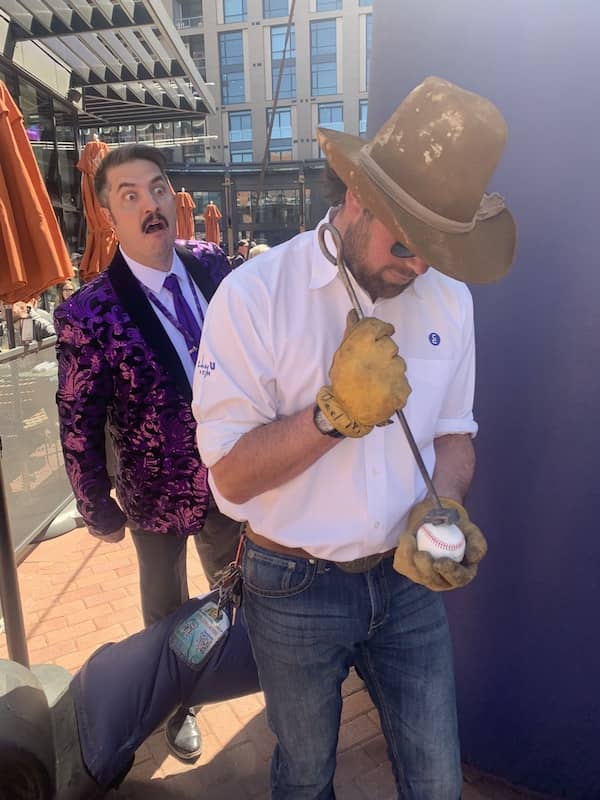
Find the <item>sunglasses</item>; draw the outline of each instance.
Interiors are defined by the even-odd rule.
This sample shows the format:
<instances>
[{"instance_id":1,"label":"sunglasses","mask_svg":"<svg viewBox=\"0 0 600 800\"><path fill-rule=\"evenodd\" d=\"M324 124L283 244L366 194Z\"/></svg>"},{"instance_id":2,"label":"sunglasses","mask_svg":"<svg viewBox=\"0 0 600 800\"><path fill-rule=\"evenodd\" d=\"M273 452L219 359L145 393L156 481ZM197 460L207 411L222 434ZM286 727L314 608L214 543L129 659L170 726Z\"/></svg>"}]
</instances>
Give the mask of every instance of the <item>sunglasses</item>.
<instances>
[{"instance_id":1,"label":"sunglasses","mask_svg":"<svg viewBox=\"0 0 600 800\"><path fill-rule=\"evenodd\" d=\"M403 244L398 241L391 246L390 250L391 254L395 257L405 259L414 258L417 256Z\"/></svg>"}]
</instances>

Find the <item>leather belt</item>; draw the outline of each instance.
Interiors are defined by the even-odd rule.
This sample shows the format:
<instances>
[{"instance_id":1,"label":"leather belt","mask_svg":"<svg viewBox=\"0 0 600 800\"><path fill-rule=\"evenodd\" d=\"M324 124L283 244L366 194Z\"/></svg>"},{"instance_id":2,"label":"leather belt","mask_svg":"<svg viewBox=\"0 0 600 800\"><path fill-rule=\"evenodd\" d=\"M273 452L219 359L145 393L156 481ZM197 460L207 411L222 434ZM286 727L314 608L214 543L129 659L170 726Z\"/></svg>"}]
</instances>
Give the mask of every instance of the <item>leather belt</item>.
<instances>
[{"instance_id":1,"label":"leather belt","mask_svg":"<svg viewBox=\"0 0 600 800\"><path fill-rule=\"evenodd\" d=\"M317 558L301 548L293 548L284 546L257 533L246 522L245 529L245 534L248 539L258 546L269 551L279 554L297 558L301 558L315 562L324 560ZM328 561L343 571L350 573L363 573L368 571L376 566L383 560L392 557L395 552L395 547L382 553L374 554L349 561L340 562L334 561Z\"/></svg>"}]
</instances>

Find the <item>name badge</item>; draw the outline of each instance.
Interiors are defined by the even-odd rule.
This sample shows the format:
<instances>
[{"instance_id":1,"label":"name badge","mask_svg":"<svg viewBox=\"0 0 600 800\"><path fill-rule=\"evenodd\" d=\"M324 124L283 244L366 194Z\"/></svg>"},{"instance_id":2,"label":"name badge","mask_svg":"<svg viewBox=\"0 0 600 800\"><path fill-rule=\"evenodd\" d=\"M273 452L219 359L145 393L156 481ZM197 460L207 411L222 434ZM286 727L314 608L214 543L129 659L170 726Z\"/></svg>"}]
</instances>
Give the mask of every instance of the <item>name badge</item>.
<instances>
[{"instance_id":1,"label":"name badge","mask_svg":"<svg viewBox=\"0 0 600 800\"><path fill-rule=\"evenodd\" d=\"M187 618L179 623L169 638L170 649L188 666L192 669L199 669L216 644L223 638L229 629L231 624L227 613L223 610L219 610L213 601L208 601Z\"/></svg>"}]
</instances>

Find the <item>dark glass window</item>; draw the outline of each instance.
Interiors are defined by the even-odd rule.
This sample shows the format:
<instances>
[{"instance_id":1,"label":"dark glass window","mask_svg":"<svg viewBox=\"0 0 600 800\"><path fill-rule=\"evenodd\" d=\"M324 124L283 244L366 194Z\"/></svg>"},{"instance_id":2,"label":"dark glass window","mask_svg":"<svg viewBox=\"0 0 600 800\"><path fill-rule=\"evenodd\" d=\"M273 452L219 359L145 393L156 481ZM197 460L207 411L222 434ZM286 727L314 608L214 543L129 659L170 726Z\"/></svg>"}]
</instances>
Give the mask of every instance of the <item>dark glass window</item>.
<instances>
[{"instance_id":1,"label":"dark glass window","mask_svg":"<svg viewBox=\"0 0 600 800\"><path fill-rule=\"evenodd\" d=\"M329 20L311 22L311 90L313 96L337 94L336 36L336 22L333 18Z\"/></svg>"},{"instance_id":2,"label":"dark glass window","mask_svg":"<svg viewBox=\"0 0 600 800\"><path fill-rule=\"evenodd\" d=\"M296 94L296 65L295 34L294 25L291 28L284 59L284 49L287 26L277 26L271 28L271 53L272 75L272 92L275 97L281 62L283 58L283 71L280 89L279 98L294 98Z\"/></svg>"},{"instance_id":3,"label":"dark glass window","mask_svg":"<svg viewBox=\"0 0 600 800\"><path fill-rule=\"evenodd\" d=\"M219 43L222 103L226 105L245 102L244 61L242 31L237 31L219 33Z\"/></svg>"}]
</instances>

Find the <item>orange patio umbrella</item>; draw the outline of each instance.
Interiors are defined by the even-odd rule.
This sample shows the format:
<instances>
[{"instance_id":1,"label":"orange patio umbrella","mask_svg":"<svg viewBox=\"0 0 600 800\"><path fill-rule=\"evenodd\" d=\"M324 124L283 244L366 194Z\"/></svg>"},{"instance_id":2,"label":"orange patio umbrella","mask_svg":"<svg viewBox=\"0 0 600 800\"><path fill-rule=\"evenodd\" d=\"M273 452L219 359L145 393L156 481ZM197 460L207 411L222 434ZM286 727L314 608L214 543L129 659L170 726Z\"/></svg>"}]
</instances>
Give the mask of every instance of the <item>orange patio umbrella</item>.
<instances>
[{"instance_id":1,"label":"orange patio umbrella","mask_svg":"<svg viewBox=\"0 0 600 800\"><path fill-rule=\"evenodd\" d=\"M23 123L22 115L4 83L0 80L0 300L6 303L29 299L50 287L71 277L73 273L67 250L42 177Z\"/></svg>"},{"instance_id":2,"label":"orange patio umbrella","mask_svg":"<svg viewBox=\"0 0 600 800\"><path fill-rule=\"evenodd\" d=\"M218 207L212 202L212 201L207 204L204 211L205 223L205 240L213 243L220 244L221 240L221 236L219 220L223 217Z\"/></svg>"},{"instance_id":3,"label":"orange patio umbrella","mask_svg":"<svg viewBox=\"0 0 600 800\"><path fill-rule=\"evenodd\" d=\"M81 189L84 214L87 226L87 234L85 251L79 266L80 278L87 281L98 274L110 264L114 256L118 243L115 233L103 214L93 186L95 174L100 163L109 151L108 144L98 140L93 140L86 144L77 165L82 174L81 181Z\"/></svg>"},{"instance_id":4,"label":"orange patio umbrella","mask_svg":"<svg viewBox=\"0 0 600 800\"><path fill-rule=\"evenodd\" d=\"M183 189L176 193L176 222L177 238L187 240L194 240L195 232L194 210L196 206L190 194Z\"/></svg>"}]
</instances>

